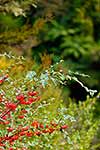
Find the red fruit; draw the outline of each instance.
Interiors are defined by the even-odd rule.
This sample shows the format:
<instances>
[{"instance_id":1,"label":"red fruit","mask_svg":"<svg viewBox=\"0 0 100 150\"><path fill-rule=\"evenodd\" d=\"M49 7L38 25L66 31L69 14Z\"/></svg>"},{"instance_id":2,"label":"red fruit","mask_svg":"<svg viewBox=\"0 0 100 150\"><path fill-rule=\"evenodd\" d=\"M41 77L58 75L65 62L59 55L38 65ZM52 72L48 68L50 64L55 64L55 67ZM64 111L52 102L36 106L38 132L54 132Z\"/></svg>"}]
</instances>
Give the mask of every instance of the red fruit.
<instances>
[{"instance_id":1,"label":"red fruit","mask_svg":"<svg viewBox=\"0 0 100 150\"><path fill-rule=\"evenodd\" d=\"M3 116L2 119L6 120L7 118L7 116Z\"/></svg>"},{"instance_id":2,"label":"red fruit","mask_svg":"<svg viewBox=\"0 0 100 150\"><path fill-rule=\"evenodd\" d=\"M58 126L58 124L54 122L51 122L51 125L54 127Z\"/></svg>"},{"instance_id":3,"label":"red fruit","mask_svg":"<svg viewBox=\"0 0 100 150\"><path fill-rule=\"evenodd\" d=\"M26 131L30 128L27 126L25 127L24 127L20 130L22 131Z\"/></svg>"},{"instance_id":4,"label":"red fruit","mask_svg":"<svg viewBox=\"0 0 100 150\"><path fill-rule=\"evenodd\" d=\"M11 127L7 129L9 131L7 132L12 132L14 129Z\"/></svg>"},{"instance_id":5,"label":"red fruit","mask_svg":"<svg viewBox=\"0 0 100 150\"><path fill-rule=\"evenodd\" d=\"M0 79L0 84L1 84L5 81L3 79Z\"/></svg>"},{"instance_id":6,"label":"red fruit","mask_svg":"<svg viewBox=\"0 0 100 150\"><path fill-rule=\"evenodd\" d=\"M49 127L48 131L49 129L49 133L55 132L53 131L56 129Z\"/></svg>"},{"instance_id":7,"label":"red fruit","mask_svg":"<svg viewBox=\"0 0 100 150\"><path fill-rule=\"evenodd\" d=\"M39 126L39 127L43 129L44 127L44 126L41 122Z\"/></svg>"},{"instance_id":8,"label":"red fruit","mask_svg":"<svg viewBox=\"0 0 100 150\"><path fill-rule=\"evenodd\" d=\"M68 125L65 125L61 126L61 129L67 129L68 127Z\"/></svg>"},{"instance_id":9,"label":"red fruit","mask_svg":"<svg viewBox=\"0 0 100 150\"><path fill-rule=\"evenodd\" d=\"M0 102L2 102L2 98L0 94Z\"/></svg>"},{"instance_id":10,"label":"red fruit","mask_svg":"<svg viewBox=\"0 0 100 150\"><path fill-rule=\"evenodd\" d=\"M17 135L13 135L15 136L11 137L12 142L13 141L18 139L20 137Z\"/></svg>"},{"instance_id":11,"label":"red fruit","mask_svg":"<svg viewBox=\"0 0 100 150\"><path fill-rule=\"evenodd\" d=\"M15 150L13 148L9 148L9 150Z\"/></svg>"},{"instance_id":12,"label":"red fruit","mask_svg":"<svg viewBox=\"0 0 100 150\"><path fill-rule=\"evenodd\" d=\"M27 131L26 136L31 137L33 136L33 133L32 132L28 132Z\"/></svg>"},{"instance_id":13,"label":"red fruit","mask_svg":"<svg viewBox=\"0 0 100 150\"><path fill-rule=\"evenodd\" d=\"M23 119L24 117L24 115L22 115L18 116L19 119Z\"/></svg>"},{"instance_id":14,"label":"red fruit","mask_svg":"<svg viewBox=\"0 0 100 150\"><path fill-rule=\"evenodd\" d=\"M31 124L34 128L38 128L39 126L39 125L38 121L33 121L33 123Z\"/></svg>"},{"instance_id":15,"label":"red fruit","mask_svg":"<svg viewBox=\"0 0 100 150\"><path fill-rule=\"evenodd\" d=\"M16 96L16 99L20 101L20 102L23 101L24 101L25 97L23 94L20 94Z\"/></svg>"},{"instance_id":16,"label":"red fruit","mask_svg":"<svg viewBox=\"0 0 100 150\"><path fill-rule=\"evenodd\" d=\"M20 104L26 104L25 97L23 94L20 94L16 96L16 99L20 101Z\"/></svg>"},{"instance_id":17,"label":"red fruit","mask_svg":"<svg viewBox=\"0 0 100 150\"><path fill-rule=\"evenodd\" d=\"M14 145L14 140L13 142L10 138L9 142L10 146Z\"/></svg>"},{"instance_id":18,"label":"red fruit","mask_svg":"<svg viewBox=\"0 0 100 150\"><path fill-rule=\"evenodd\" d=\"M35 134L33 135L37 135L40 136L42 133L43 132L37 131L33 133Z\"/></svg>"},{"instance_id":19,"label":"red fruit","mask_svg":"<svg viewBox=\"0 0 100 150\"><path fill-rule=\"evenodd\" d=\"M40 98L39 96L35 98L33 98L29 97L27 102L26 103L26 104L30 104L41 99Z\"/></svg>"},{"instance_id":20,"label":"red fruit","mask_svg":"<svg viewBox=\"0 0 100 150\"><path fill-rule=\"evenodd\" d=\"M29 91L28 94L30 96L35 96L39 93L36 91Z\"/></svg>"},{"instance_id":21,"label":"red fruit","mask_svg":"<svg viewBox=\"0 0 100 150\"><path fill-rule=\"evenodd\" d=\"M5 144L1 143L0 142L0 146L7 146Z\"/></svg>"},{"instance_id":22,"label":"red fruit","mask_svg":"<svg viewBox=\"0 0 100 150\"><path fill-rule=\"evenodd\" d=\"M4 124L6 125L10 123L9 121L5 121Z\"/></svg>"},{"instance_id":23,"label":"red fruit","mask_svg":"<svg viewBox=\"0 0 100 150\"><path fill-rule=\"evenodd\" d=\"M15 110L17 106L15 103L9 103L9 101L6 105L7 108L13 110Z\"/></svg>"},{"instance_id":24,"label":"red fruit","mask_svg":"<svg viewBox=\"0 0 100 150\"><path fill-rule=\"evenodd\" d=\"M32 97L28 98L28 101L32 103L33 102L37 100L34 98L30 98Z\"/></svg>"},{"instance_id":25,"label":"red fruit","mask_svg":"<svg viewBox=\"0 0 100 150\"><path fill-rule=\"evenodd\" d=\"M24 109L20 111L23 113L27 113L27 110Z\"/></svg>"},{"instance_id":26,"label":"red fruit","mask_svg":"<svg viewBox=\"0 0 100 150\"><path fill-rule=\"evenodd\" d=\"M28 101L24 103L27 105L29 105L33 102Z\"/></svg>"},{"instance_id":27,"label":"red fruit","mask_svg":"<svg viewBox=\"0 0 100 150\"><path fill-rule=\"evenodd\" d=\"M22 131L21 133L20 131L20 136L22 136L26 135L26 131Z\"/></svg>"},{"instance_id":28,"label":"red fruit","mask_svg":"<svg viewBox=\"0 0 100 150\"><path fill-rule=\"evenodd\" d=\"M48 133L50 131L47 129L41 131L44 133Z\"/></svg>"},{"instance_id":29,"label":"red fruit","mask_svg":"<svg viewBox=\"0 0 100 150\"><path fill-rule=\"evenodd\" d=\"M20 101L20 104L24 104L25 106L26 102L27 101L22 100L24 101Z\"/></svg>"},{"instance_id":30,"label":"red fruit","mask_svg":"<svg viewBox=\"0 0 100 150\"><path fill-rule=\"evenodd\" d=\"M9 140L10 138L7 134L4 138L4 140Z\"/></svg>"},{"instance_id":31,"label":"red fruit","mask_svg":"<svg viewBox=\"0 0 100 150\"><path fill-rule=\"evenodd\" d=\"M4 122L0 121L0 124L6 124Z\"/></svg>"}]
</instances>

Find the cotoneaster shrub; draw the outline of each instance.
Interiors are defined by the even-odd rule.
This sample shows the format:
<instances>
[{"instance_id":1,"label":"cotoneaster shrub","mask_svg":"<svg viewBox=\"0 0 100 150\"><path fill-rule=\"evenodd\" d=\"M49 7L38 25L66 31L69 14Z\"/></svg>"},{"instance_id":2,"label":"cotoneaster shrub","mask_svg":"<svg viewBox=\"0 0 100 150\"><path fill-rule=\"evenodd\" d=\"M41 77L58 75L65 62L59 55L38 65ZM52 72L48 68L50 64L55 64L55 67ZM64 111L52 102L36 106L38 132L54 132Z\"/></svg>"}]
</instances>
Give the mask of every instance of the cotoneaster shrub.
<instances>
[{"instance_id":1,"label":"cotoneaster shrub","mask_svg":"<svg viewBox=\"0 0 100 150\"><path fill-rule=\"evenodd\" d=\"M32 149L41 150L47 150L51 149L64 150L66 149L71 150L87 150L91 148L91 143L97 130L98 124L98 120L94 120L93 115L94 107L95 101L96 103L96 98L89 98L84 102L78 105L73 103L66 98L63 100L61 95L62 91L59 84L65 84L65 81L73 79L78 82L89 92L93 93L94 91L90 90L83 85L77 78L68 74L67 75L60 71L58 69L59 64L56 64L47 69L42 72L37 71L36 73L33 69L32 70L33 66L27 65L27 61L25 61L23 57L17 57L13 56L5 54L0 56L5 58L5 60L9 62L8 65L0 70L0 149L3 150L7 149L8 150L34 150ZM69 102L69 105L66 106L65 101ZM12 62L10 65L10 61Z\"/></svg>"}]
</instances>

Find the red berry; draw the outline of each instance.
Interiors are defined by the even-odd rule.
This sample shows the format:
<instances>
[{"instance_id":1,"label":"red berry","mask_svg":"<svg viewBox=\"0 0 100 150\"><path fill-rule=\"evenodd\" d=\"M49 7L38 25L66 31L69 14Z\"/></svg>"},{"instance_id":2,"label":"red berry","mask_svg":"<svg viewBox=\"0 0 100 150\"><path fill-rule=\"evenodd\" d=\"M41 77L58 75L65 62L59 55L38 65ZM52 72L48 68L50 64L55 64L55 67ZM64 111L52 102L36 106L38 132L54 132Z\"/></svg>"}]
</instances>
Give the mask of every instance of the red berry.
<instances>
[{"instance_id":1,"label":"red berry","mask_svg":"<svg viewBox=\"0 0 100 150\"><path fill-rule=\"evenodd\" d=\"M6 120L7 118L7 116L3 116L2 119Z\"/></svg>"},{"instance_id":2,"label":"red berry","mask_svg":"<svg viewBox=\"0 0 100 150\"><path fill-rule=\"evenodd\" d=\"M51 125L55 127L59 125L58 124L54 122L51 122Z\"/></svg>"},{"instance_id":3,"label":"red berry","mask_svg":"<svg viewBox=\"0 0 100 150\"><path fill-rule=\"evenodd\" d=\"M33 123L31 124L34 128L38 128L39 126L39 125L38 121L33 121Z\"/></svg>"},{"instance_id":4,"label":"red berry","mask_svg":"<svg viewBox=\"0 0 100 150\"><path fill-rule=\"evenodd\" d=\"M25 127L24 127L20 130L22 131L26 131L30 128L27 126Z\"/></svg>"},{"instance_id":5,"label":"red berry","mask_svg":"<svg viewBox=\"0 0 100 150\"><path fill-rule=\"evenodd\" d=\"M1 84L5 81L3 79L0 79L0 84Z\"/></svg>"},{"instance_id":6,"label":"red berry","mask_svg":"<svg viewBox=\"0 0 100 150\"><path fill-rule=\"evenodd\" d=\"M9 121L5 121L4 124L6 125L10 123Z\"/></svg>"},{"instance_id":7,"label":"red berry","mask_svg":"<svg viewBox=\"0 0 100 150\"><path fill-rule=\"evenodd\" d=\"M28 101L32 103L33 102L37 100L34 98L29 97L28 100Z\"/></svg>"},{"instance_id":8,"label":"red berry","mask_svg":"<svg viewBox=\"0 0 100 150\"><path fill-rule=\"evenodd\" d=\"M16 96L16 99L20 101L20 102L23 101L24 101L25 97L23 94L20 94Z\"/></svg>"},{"instance_id":9,"label":"red berry","mask_svg":"<svg viewBox=\"0 0 100 150\"><path fill-rule=\"evenodd\" d=\"M36 91L29 91L28 94L30 96L35 96L39 93Z\"/></svg>"},{"instance_id":10,"label":"red berry","mask_svg":"<svg viewBox=\"0 0 100 150\"><path fill-rule=\"evenodd\" d=\"M33 133L32 132L28 132L27 131L26 136L31 137L33 136Z\"/></svg>"},{"instance_id":11,"label":"red berry","mask_svg":"<svg viewBox=\"0 0 100 150\"><path fill-rule=\"evenodd\" d=\"M13 148L9 148L9 150L15 150Z\"/></svg>"},{"instance_id":12,"label":"red berry","mask_svg":"<svg viewBox=\"0 0 100 150\"><path fill-rule=\"evenodd\" d=\"M0 102L2 102L2 98L0 96Z\"/></svg>"},{"instance_id":13,"label":"red berry","mask_svg":"<svg viewBox=\"0 0 100 150\"><path fill-rule=\"evenodd\" d=\"M54 132L55 129L51 127L48 128L49 132L50 133Z\"/></svg>"},{"instance_id":14,"label":"red berry","mask_svg":"<svg viewBox=\"0 0 100 150\"><path fill-rule=\"evenodd\" d=\"M33 133L35 134L33 135L37 135L40 136L42 133L43 132L37 131Z\"/></svg>"},{"instance_id":15,"label":"red berry","mask_svg":"<svg viewBox=\"0 0 100 150\"><path fill-rule=\"evenodd\" d=\"M9 140L10 138L8 135L4 137L4 140Z\"/></svg>"},{"instance_id":16,"label":"red berry","mask_svg":"<svg viewBox=\"0 0 100 150\"><path fill-rule=\"evenodd\" d=\"M44 133L48 133L49 130L47 129L41 131Z\"/></svg>"},{"instance_id":17,"label":"red berry","mask_svg":"<svg viewBox=\"0 0 100 150\"><path fill-rule=\"evenodd\" d=\"M24 109L20 111L23 113L27 113L27 110Z\"/></svg>"},{"instance_id":18,"label":"red berry","mask_svg":"<svg viewBox=\"0 0 100 150\"><path fill-rule=\"evenodd\" d=\"M33 102L28 101L24 103L27 105L29 105Z\"/></svg>"},{"instance_id":19,"label":"red berry","mask_svg":"<svg viewBox=\"0 0 100 150\"><path fill-rule=\"evenodd\" d=\"M7 132L12 132L13 130L13 128L11 127L7 129L9 131Z\"/></svg>"},{"instance_id":20,"label":"red berry","mask_svg":"<svg viewBox=\"0 0 100 150\"><path fill-rule=\"evenodd\" d=\"M1 143L0 142L0 146L7 146L5 144Z\"/></svg>"},{"instance_id":21,"label":"red berry","mask_svg":"<svg viewBox=\"0 0 100 150\"><path fill-rule=\"evenodd\" d=\"M67 129L68 127L68 125L65 125L61 126L61 129Z\"/></svg>"},{"instance_id":22,"label":"red berry","mask_svg":"<svg viewBox=\"0 0 100 150\"><path fill-rule=\"evenodd\" d=\"M41 122L39 126L39 127L43 129L44 127L44 126Z\"/></svg>"},{"instance_id":23,"label":"red berry","mask_svg":"<svg viewBox=\"0 0 100 150\"><path fill-rule=\"evenodd\" d=\"M13 110L15 110L17 106L15 103L9 103L9 101L6 105L7 108Z\"/></svg>"},{"instance_id":24,"label":"red berry","mask_svg":"<svg viewBox=\"0 0 100 150\"><path fill-rule=\"evenodd\" d=\"M20 104L24 104L25 106L26 102L27 101L22 100L24 101L20 101Z\"/></svg>"},{"instance_id":25,"label":"red berry","mask_svg":"<svg viewBox=\"0 0 100 150\"><path fill-rule=\"evenodd\" d=\"M24 115L22 115L18 116L19 119L23 119L24 117Z\"/></svg>"},{"instance_id":26,"label":"red berry","mask_svg":"<svg viewBox=\"0 0 100 150\"><path fill-rule=\"evenodd\" d=\"M20 136L22 136L26 135L26 131L21 131L20 134Z\"/></svg>"},{"instance_id":27,"label":"red berry","mask_svg":"<svg viewBox=\"0 0 100 150\"><path fill-rule=\"evenodd\" d=\"M11 137L12 142L13 141L18 139L20 137L17 135L13 135L15 136Z\"/></svg>"}]
</instances>

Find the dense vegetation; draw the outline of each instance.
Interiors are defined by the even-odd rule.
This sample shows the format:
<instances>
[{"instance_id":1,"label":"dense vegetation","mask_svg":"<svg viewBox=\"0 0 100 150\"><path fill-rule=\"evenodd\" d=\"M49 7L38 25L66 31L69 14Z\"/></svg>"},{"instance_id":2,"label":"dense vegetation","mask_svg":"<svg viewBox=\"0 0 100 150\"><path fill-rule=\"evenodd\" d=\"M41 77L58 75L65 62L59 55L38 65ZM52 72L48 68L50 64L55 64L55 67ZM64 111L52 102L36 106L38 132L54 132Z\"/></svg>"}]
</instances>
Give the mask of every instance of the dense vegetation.
<instances>
[{"instance_id":1,"label":"dense vegetation","mask_svg":"<svg viewBox=\"0 0 100 150\"><path fill-rule=\"evenodd\" d=\"M65 150L65 149L72 150L99 150L100 144L99 135L100 111L99 107L100 103L100 98L99 94L100 88L100 16L100 5L98 0L69 0L52 0L48 1L44 0L0 0L0 144L0 148L10 150L14 149L23 150L28 149L46 150L50 149Z\"/></svg>"},{"instance_id":2,"label":"dense vegetation","mask_svg":"<svg viewBox=\"0 0 100 150\"><path fill-rule=\"evenodd\" d=\"M99 119L95 113L96 105L99 95L97 97L91 98L88 96L86 102L80 102L78 105L69 98L62 97L62 92L61 85L65 84L65 77L68 83L68 80L77 79L77 82L80 82L77 78L63 72L59 73L59 65L61 68L62 61L56 64L41 72L41 69L37 68L35 69L35 62L33 66L31 62L29 67L29 63L22 57L17 58L13 56L5 54L6 55L1 56L1 60L2 64L0 68L1 69L0 88L0 143L1 149L28 149L42 149L46 150L51 149L60 149L64 150L65 149L80 150L96 149L100 145L93 140L97 133L99 123ZM91 90L87 88L83 84L83 86L91 95L96 91Z\"/></svg>"}]
</instances>

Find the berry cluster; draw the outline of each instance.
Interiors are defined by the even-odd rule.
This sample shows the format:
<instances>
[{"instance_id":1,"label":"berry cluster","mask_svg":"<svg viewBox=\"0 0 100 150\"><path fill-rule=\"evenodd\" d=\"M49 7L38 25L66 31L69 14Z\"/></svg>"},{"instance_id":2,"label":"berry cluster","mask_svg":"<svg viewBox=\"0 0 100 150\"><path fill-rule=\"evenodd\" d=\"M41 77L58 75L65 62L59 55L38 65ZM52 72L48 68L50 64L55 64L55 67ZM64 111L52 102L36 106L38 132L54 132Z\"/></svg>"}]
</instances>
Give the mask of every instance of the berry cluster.
<instances>
[{"instance_id":1,"label":"berry cluster","mask_svg":"<svg viewBox=\"0 0 100 150\"><path fill-rule=\"evenodd\" d=\"M16 98L20 103L21 104L27 104L25 105L32 104L34 102L38 101L40 99L39 95L37 98L38 92L34 91L29 91L28 94L29 97L27 101L25 101L25 96L23 94L19 94ZM30 98L30 96L31 96L31 97ZM36 97L33 97L34 96Z\"/></svg>"},{"instance_id":2,"label":"berry cluster","mask_svg":"<svg viewBox=\"0 0 100 150\"><path fill-rule=\"evenodd\" d=\"M52 122L48 125L49 124L45 125L44 124L39 122L37 120L33 121L30 125L31 126L27 126L25 127L19 126L18 129L17 128L15 133L14 128L11 127L7 128L8 134L3 137L0 137L0 146L6 147L4 146L7 146L3 143L8 142L10 142L8 143L12 146L14 143L14 141L19 140L21 141L22 139L22 137L28 137L39 136L43 134L50 134L54 132L55 131L60 131L68 128L68 126L67 125L63 125L61 126L58 124L54 122ZM9 133L13 133L13 134L9 136Z\"/></svg>"},{"instance_id":3,"label":"berry cluster","mask_svg":"<svg viewBox=\"0 0 100 150\"><path fill-rule=\"evenodd\" d=\"M6 99L5 98L4 93L0 93L0 102L2 107L3 105L3 110L0 110L0 125L3 126L4 130L5 130L5 134L3 134L0 138L0 150L6 149L6 144L10 145L10 146L9 150L13 150L13 146L17 140L21 142L24 138L30 138L35 136L40 137L41 135L50 134L51 134L56 131L63 131L63 130L68 128L68 126L66 124L62 125L53 121L51 123L47 124L42 123L37 120L32 121L27 118L24 118L27 116L28 118L28 112L26 108L28 108L26 107L32 108L33 104L40 100L41 98L39 92L34 90L27 90L29 91L25 91L25 93L16 94L16 97L14 94L14 101L10 101ZM6 75L0 80L0 84L2 84L8 77L8 75ZM20 124L18 126L15 122L13 127L12 122L12 120L13 120L13 122L16 121L20 120ZM26 122L26 124L21 125L21 119L24 123L25 120ZM15 120L14 116L15 118L14 113L17 113L16 118ZM27 121L28 119L29 121L28 123ZM21 108L20 110L18 109ZM23 147L22 149L24 150ZM13 118L12 117L13 115Z\"/></svg>"},{"instance_id":4,"label":"berry cluster","mask_svg":"<svg viewBox=\"0 0 100 150\"><path fill-rule=\"evenodd\" d=\"M3 112L0 116L1 120L4 119L5 120L7 117L8 114L9 116L11 111L15 111L19 104L20 105L28 105L32 104L32 103L40 100L40 96L37 94L40 94L36 91L28 91L28 99L26 102L26 96L25 98L24 94L20 94L16 96L17 103L16 101L16 103L12 102L5 102L5 108L6 108L4 112L3 110ZM8 121L4 122L4 121L1 121L0 124L5 123L3 124L8 124ZM0 98L1 102L3 101L2 95L3 97L2 93L0 96L1 100ZM20 119L24 118L24 116L20 115L19 117Z\"/></svg>"}]
</instances>

